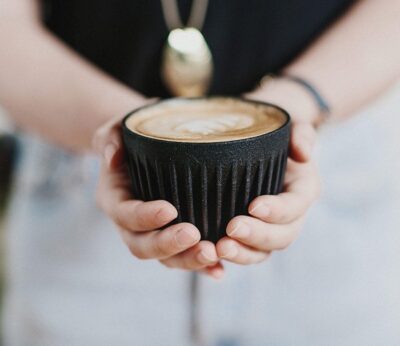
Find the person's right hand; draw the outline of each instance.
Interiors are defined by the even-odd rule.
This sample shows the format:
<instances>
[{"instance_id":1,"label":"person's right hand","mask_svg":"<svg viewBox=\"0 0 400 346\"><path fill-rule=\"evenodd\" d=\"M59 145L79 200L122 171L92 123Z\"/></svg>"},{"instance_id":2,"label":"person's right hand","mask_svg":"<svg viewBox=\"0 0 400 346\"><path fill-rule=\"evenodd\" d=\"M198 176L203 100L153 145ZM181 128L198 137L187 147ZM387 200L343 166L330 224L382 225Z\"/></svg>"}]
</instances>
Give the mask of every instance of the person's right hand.
<instances>
[{"instance_id":1,"label":"person's right hand","mask_svg":"<svg viewBox=\"0 0 400 346\"><path fill-rule=\"evenodd\" d=\"M120 117L107 123L97 130L93 140L93 144L96 151L102 158L101 169L96 198L98 206L111 218L118 227L122 238L132 254L139 259L156 259L169 268L178 268L193 271L201 271L215 278L220 278L223 274L223 268L219 261L214 244L208 241L200 241L200 232L195 226L189 223L179 223L159 230L177 217L177 211L173 205L163 200L158 200L146 202L132 198L130 191L130 181L124 159L123 149L120 131Z\"/></svg>"}]
</instances>

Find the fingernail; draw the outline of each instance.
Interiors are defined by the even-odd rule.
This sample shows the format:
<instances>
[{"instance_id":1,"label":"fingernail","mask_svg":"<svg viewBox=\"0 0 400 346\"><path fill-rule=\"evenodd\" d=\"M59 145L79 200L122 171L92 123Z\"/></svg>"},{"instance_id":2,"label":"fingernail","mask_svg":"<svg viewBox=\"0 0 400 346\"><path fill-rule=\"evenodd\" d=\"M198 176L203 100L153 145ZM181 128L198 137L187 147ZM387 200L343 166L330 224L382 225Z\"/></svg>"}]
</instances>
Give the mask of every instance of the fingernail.
<instances>
[{"instance_id":1,"label":"fingernail","mask_svg":"<svg viewBox=\"0 0 400 346\"><path fill-rule=\"evenodd\" d=\"M250 232L250 230L248 226L240 222L238 222L232 231L228 232L228 236L240 238L244 238L248 236Z\"/></svg>"},{"instance_id":2,"label":"fingernail","mask_svg":"<svg viewBox=\"0 0 400 346\"><path fill-rule=\"evenodd\" d=\"M221 280L223 278L224 274L224 270L222 269L215 269L217 270L213 270L211 274L212 278L216 279L217 280Z\"/></svg>"},{"instance_id":3,"label":"fingernail","mask_svg":"<svg viewBox=\"0 0 400 346\"><path fill-rule=\"evenodd\" d=\"M117 146L113 143L107 144L104 151L104 158L108 166L110 166L112 160L117 150Z\"/></svg>"},{"instance_id":4,"label":"fingernail","mask_svg":"<svg viewBox=\"0 0 400 346\"><path fill-rule=\"evenodd\" d=\"M202 263L212 263L217 261L219 259L217 258L213 258L208 255L205 251L201 251L198 255L198 260Z\"/></svg>"},{"instance_id":5,"label":"fingernail","mask_svg":"<svg viewBox=\"0 0 400 346\"><path fill-rule=\"evenodd\" d=\"M259 203L251 209L250 208L249 213L255 216L264 218L270 215L270 208L267 204L261 203Z\"/></svg>"},{"instance_id":6,"label":"fingernail","mask_svg":"<svg viewBox=\"0 0 400 346\"><path fill-rule=\"evenodd\" d=\"M219 257L223 258L233 258L238 254L238 250L236 246L232 245L228 251L224 254Z\"/></svg>"},{"instance_id":7,"label":"fingernail","mask_svg":"<svg viewBox=\"0 0 400 346\"><path fill-rule=\"evenodd\" d=\"M189 245L194 245L199 239L194 232L192 232L186 229L182 229L178 231L175 237L176 241L177 242L179 246L184 247L191 246Z\"/></svg>"}]
</instances>

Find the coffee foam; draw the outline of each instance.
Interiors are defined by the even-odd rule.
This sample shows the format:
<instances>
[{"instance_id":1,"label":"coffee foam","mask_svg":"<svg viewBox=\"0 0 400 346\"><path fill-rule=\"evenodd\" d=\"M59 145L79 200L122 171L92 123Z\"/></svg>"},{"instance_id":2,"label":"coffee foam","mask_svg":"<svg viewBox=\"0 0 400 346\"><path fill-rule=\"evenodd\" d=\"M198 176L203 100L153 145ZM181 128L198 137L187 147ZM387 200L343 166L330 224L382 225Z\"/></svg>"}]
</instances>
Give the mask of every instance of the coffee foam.
<instances>
[{"instance_id":1,"label":"coffee foam","mask_svg":"<svg viewBox=\"0 0 400 346\"><path fill-rule=\"evenodd\" d=\"M130 130L146 137L179 142L195 142L202 143L229 141L253 137L274 131L283 125L287 119L284 113L278 109L265 105L246 102L237 99L223 98L213 98L209 99L182 99L170 100L139 110L126 120L126 125Z\"/></svg>"}]
</instances>

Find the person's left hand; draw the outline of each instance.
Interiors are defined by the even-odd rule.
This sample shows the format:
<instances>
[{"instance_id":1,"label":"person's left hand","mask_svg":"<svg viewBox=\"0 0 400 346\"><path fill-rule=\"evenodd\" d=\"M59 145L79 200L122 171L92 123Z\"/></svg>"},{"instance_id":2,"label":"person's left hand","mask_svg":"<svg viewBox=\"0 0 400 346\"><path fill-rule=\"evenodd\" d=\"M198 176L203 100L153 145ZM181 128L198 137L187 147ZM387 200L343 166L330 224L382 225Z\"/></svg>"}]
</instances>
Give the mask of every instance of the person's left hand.
<instances>
[{"instance_id":1,"label":"person's left hand","mask_svg":"<svg viewBox=\"0 0 400 346\"><path fill-rule=\"evenodd\" d=\"M221 239L216 245L218 257L239 264L251 264L260 262L268 258L272 251L286 249L297 237L304 221L306 212L319 194L319 180L316 167L313 162L299 163L289 158L285 179L284 192L278 195L269 195L259 196L250 203L248 210L250 216L241 215L233 218L229 223L226 230L227 236Z\"/></svg>"},{"instance_id":2,"label":"person's left hand","mask_svg":"<svg viewBox=\"0 0 400 346\"><path fill-rule=\"evenodd\" d=\"M248 208L249 216L242 215L234 217L228 224L226 230L227 236L219 240L216 246L218 256L228 261L239 264L252 264L266 260L270 255L272 251L286 249L297 237L302 227L307 210L318 197L320 188L320 181L316 166L311 157L316 136L315 125L318 120L310 101L301 89L292 83L284 81L279 81L274 89L270 90L266 93L260 89L246 95L247 98L268 101L279 105L289 110L292 120L292 126L290 142L290 152L284 184L284 191L278 195L269 195L259 196L251 202Z\"/></svg>"}]
</instances>

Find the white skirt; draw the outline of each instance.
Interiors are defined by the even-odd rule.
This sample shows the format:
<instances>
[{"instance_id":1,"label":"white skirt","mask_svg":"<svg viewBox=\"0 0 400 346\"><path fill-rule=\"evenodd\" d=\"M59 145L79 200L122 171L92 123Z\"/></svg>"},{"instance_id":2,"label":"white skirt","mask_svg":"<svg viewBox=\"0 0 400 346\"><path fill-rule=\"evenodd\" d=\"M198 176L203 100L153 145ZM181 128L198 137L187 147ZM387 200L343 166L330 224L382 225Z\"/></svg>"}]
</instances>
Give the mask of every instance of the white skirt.
<instances>
[{"instance_id":1,"label":"white skirt","mask_svg":"<svg viewBox=\"0 0 400 346\"><path fill-rule=\"evenodd\" d=\"M286 251L275 253L267 263L248 267L228 265L225 279L218 283L202 276L200 284L200 326L208 345L277 345L281 346L340 345L400 345L400 138L400 88L396 89L372 106L345 123L328 126L321 132L318 155L323 181L322 197L311 210L306 226L299 239ZM94 195L98 165L94 158L72 156L32 138L24 137L14 195L10 208L7 231L7 288L3 318L5 346L30 346L189 345L189 273L164 268L155 261L140 261L131 256L111 223L95 208Z\"/></svg>"}]
</instances>

